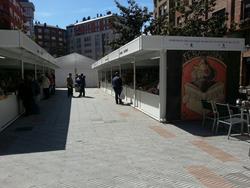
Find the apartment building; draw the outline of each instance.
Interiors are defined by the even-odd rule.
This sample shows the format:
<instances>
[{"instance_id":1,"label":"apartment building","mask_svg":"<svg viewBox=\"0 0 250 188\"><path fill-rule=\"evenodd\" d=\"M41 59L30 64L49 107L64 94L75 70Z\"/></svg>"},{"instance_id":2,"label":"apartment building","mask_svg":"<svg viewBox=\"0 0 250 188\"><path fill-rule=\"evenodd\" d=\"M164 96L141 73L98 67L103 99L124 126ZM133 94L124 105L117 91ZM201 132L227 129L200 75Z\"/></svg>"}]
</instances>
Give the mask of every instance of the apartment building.
<instances>
[{"instance_id":1,"label":"apartment building","mask_svg":"<svg viewBox=\"0 0 250 188\"><path fill-rule=\"evenodd\" d=\"M109 14L104 16L100 15L101 16L97 15L97 17L92 19L91 18L85 19L81 22L80 22L67 26L67 53L69 54L75 52L81 54L90 58L98 60L99 59L112 51L111 47L110 47L109 43L114 39L115 35L111 27L110 21L114 15L113 14Z\"/></svg>"},{"instance_id":2,"label":"apartment building","mask_svg":"<svg viewBox=\"0 0 250 188\"><path fill-rule=\"evenodd\" d=\"M55 26L47 25L46 23L42 24L38 23L35 23L34 29L35 31L35 41L43 48L49 53L53 56L56 57L64 56L66 53L66 30L62 29L57 26Z\"/></svg>"},{"instance_id":3,"label":"apartment building","mask_svg":"<svg viewBox=\"0 0 250 188\"><path fill-rule=\"evenodd\" d=\"M169 22L175 23L175 15L172 11L172 10L174 7L176 3L175 1L171 0L154 0L154 18L159 18L160 16L167 15L167 16L169 20Z\"/></svg>"},{"instance_id":4,"label":"apartment building","mask_svg":"<svg viewBox=\"0 0 250 188\"><path fill-rule=\"evenodd\" d=\"M22 7L24 19L25 20L24 25L26 33L29 37L33 37L34 35L34 17L35 7L33 3L28 0L19 0L20 3Z\"/></svg>"},{"instance_id":5,"label":"apartment building","mask_svg":"<svg viewBox=\"0 0 250 188\"><path fill-rule=\"evenodd\" d=\"M14 30L18 29L24 31L24 21L23 10L21 4L16 0L0 0L0 29L5 29Z\"/></svg>"}]
</instances>

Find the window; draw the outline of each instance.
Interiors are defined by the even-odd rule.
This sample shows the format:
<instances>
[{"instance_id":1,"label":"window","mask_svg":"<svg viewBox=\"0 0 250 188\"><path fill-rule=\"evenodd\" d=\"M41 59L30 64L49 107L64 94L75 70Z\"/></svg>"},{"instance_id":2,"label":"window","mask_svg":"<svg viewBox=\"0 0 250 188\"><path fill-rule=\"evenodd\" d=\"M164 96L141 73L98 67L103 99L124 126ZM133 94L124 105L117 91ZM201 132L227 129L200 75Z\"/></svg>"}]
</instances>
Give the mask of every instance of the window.
<instances>
[{"instance_id":1,"label":"window","mask_svg":"<svg viewBox=\"0 0 250 188\"><path fill-rule=\"evenodd\" d=\"M86 43L85 42L84 47L90 47L91 45L91 43Z\"/></svg>"},{"instance_id":2,"label":"window","mask_svg":"<svg viewBox=\"0 0 250 188\"><path fill-rule=\"evenodd\" d=\"M91 37L89 36L84 38L84 42L86 42L91 41Z\"/></svg>"},{"instance_id":3,"label":"window","mask_svg":"<svg viewBox=\"0 0 250 188\"><path fill-rule=\"evenodd\" d=\"M87 53L85 54L92 53L92 50L90 49L88 49L83 52Z\"/></svg>"},{"instance_id":4,"label":"window","mask_svg":"<svg viewBox=\"0 0 250 188\"><path fill-rule=\"evenodd\" d=\"M76 38L76 48L79 48L77 49L81 48L81 38Z\"/></svg>"},{"instance_id":5,"label":"window","mask_svg":"<svg viewBox=\"0 0 250 188\"><path fill-rule=\"evenodd\" d=\"M159 95L159 60L150 60L150 63L146 63L149 64L145 66L145 62L141 61L142 62L138 62L136 69L136 76L137 80L136 87L139 91L140 90L154 94Z\"/></svg>"},{"instance_id":6,"label":"window","mask_svg":"<svg viewBox=\"0 0 250 188\"><path fill-rule=\"evenodd\" d=\"M244 13L244 19L250 19L250 0L245 0Z\"/></svg>"}]
</instances>

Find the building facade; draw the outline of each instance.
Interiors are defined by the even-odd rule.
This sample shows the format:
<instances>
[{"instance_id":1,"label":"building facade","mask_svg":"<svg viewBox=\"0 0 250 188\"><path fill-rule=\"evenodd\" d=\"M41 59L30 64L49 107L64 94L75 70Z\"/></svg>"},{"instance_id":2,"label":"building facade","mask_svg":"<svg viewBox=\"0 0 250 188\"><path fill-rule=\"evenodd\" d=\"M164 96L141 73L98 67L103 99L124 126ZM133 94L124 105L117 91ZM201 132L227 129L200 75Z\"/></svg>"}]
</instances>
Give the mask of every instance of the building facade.
<instances>
[{"instance_id":1,"label":"building facade","mask_svg":"<svg viewBox=\"0 0 250 188\"><path fill-rule=\"evenodd\" d=\"M25 30L27 35L32 38L33 36L34 38L34 17L35 7L33 3L28 0L19 0L19 1L21 5L23 10L24 20L25 20L24 23Z\"/></svg>"},{"instance_id":2,"label":"building facade","mask_svg":"<svg viewBox=\"0 0 250 188\"><path fill-rule=\"evenodd\" d=\"M175 21L175 15L172 11L172 10L174 7L176 3L174 1L170 0L154 0L154 18L159 18L161 16L167 15L168 18L170 23L171 22L174 23Z\"/></svg>"},{"instance_id":3,"label":"building facade","mask_svg":"<svg viewBox=\"0 0 250 188\"><path fill-rule=\"evenodd\" d=\"M112 50L109 44L113 39L114 39L115 35L111 27L110 20L114 15L112 14L108 14L110 15L102 16L93 19L89 19L84 21L67 26L67 53L69 54L75 52L96 60L111 52Z\"/></svg>"},{"instance_id":4,"label":"building facade","mask_svg":"<svg viewBox=\"0 0 250 188\"><path fill-rule=\"evenodd\" d=\"M16 0L1 0L0 3L0 29L18 30L17 29L24 31L24 21L23 10L21 4Z\"/></svg>"},{"instance_id":5,"label":"building facade","mask_svg":"<svg viewBox=\"0 0 250 188\"><path fill-rule=\"evenodd\" d=\"M38 23L35 23L34 29L35 31L35 41L43 48L53 56L56 57L64 56L66 53L66 30L62 29L57 26L55 26L47 25L46 23L42 24Z\"/></svg>"}]
</instances>

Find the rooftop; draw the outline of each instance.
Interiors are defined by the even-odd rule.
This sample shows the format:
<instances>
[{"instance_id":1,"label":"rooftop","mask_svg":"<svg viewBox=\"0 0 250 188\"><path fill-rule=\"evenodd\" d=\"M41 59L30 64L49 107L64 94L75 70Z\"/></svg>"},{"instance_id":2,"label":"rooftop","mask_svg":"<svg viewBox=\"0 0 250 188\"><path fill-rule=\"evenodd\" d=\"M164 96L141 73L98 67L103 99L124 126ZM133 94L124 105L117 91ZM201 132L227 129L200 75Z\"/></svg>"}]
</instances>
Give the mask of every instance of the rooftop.
<instances>
[{"instance_id":1,"label":"rooftop","mask_svg":"<svg viewBox=\"0 0 250 188\"><path fill-rule=\"evenodd\" d=\"M84 24L95 21L107 18L114 16L114 14L109 14L111 15L107 15L100 17L95 18L88 20L84 21L73 24L75 26L79 25Z\"/></svg>"}]
</instances>

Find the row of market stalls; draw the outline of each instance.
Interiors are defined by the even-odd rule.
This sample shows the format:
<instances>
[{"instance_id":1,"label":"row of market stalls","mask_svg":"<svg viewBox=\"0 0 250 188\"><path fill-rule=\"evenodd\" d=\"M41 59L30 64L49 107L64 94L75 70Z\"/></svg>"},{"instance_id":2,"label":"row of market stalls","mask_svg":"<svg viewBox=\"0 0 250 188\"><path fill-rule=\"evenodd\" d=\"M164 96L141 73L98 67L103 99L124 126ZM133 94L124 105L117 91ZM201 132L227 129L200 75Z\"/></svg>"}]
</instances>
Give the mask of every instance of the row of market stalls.
<instances>
[{"instance_id":1,"label":"row of market stalls","mask_svg":"<svg viewBox=\"0 0 250 188\"><path fill-rule=\"evenodd\" d=\"M77 74L84 74L86 77L86 87L98 87L98 78L97 71L92 69L91 65L96 61L94 60L76 53L73 53L56 59L53 57L42 48L20 31L0 30L0 131L4 129L20 116L24 111L21 103L18 99L17 91L21 81L25 78L26 75L32 76L35 80L40 81L42 80L42 76L46 73L51 74L55 74L56 87L67 87L66 80L69 73L72 73L73 77Z\"/></svg>"},{"instance_id":2,"label":"row of market stalls","mask_svg":"<svg viewBox=\"0 0 250 188\"><path fill-rule=\"evenodd\" d=\"M55 68L59 68L56 64L55 58L49 54L42 48L20 31L0 30L0 131L7 127L12 122L16 119L23 113L23 109L19 99L18 101L17 92L18 86L21 80L25 78L26 74L32 76L36 79L40 78L42 74L47 73L54 73Z\"/></svg>"},{"instance_id":3,"label":"row of market stalls","mask_svg":"<svg viewBox=\"0 0 250 188\"><path fill-rule=\"evenodd\" d=\"M93 64L92 68L98 70L98 75L101 88L107 93L114 95L111 83L112 78L115 72L120 72L124 86L125 101L135 107L154 118L160 121L183 120L195 119L200 118L202 112L201 99L205 99L223 102L234 103L238 95L240 72L241 53L244 49L244 39L226 38L173 37L167 36L141 36L106 56Z\"/></svg>"},{"instance_id":4,"label":"row of market stalls","mask_svg":"<svg viewBox=\"0 0 250 188\"><path fill-rule=\"evenodd\" d=\"M66 87L66 78L68 73L77 74L83 73L86 77L87 87L97 87L98 85L107 93L114 95L111 84L112 78L115 72L119 72L122 78L124 86L125 100L128 103L154 118L160 121L166 121L183 119L186 120L199 118L202 112L200 101L202 99L206 99L224 102L234 103L238 95L238 91L240 80L240 71L241 53L244 49L244 39L226 38L171 37L169 36L141 36L104 57L95 63L93 60L75 53L55 59L39 46L20 31L14 31L0 30L0 131L2 130L17 118L23 111L22 107L16 93L19 81L24 78L26 74L33 75L35 79L39 79L41 75L48 72L52 72L56 74L56 83L57 87ZM4 95L2 89L5 88Z\"/></svg>"}]
</instances>

